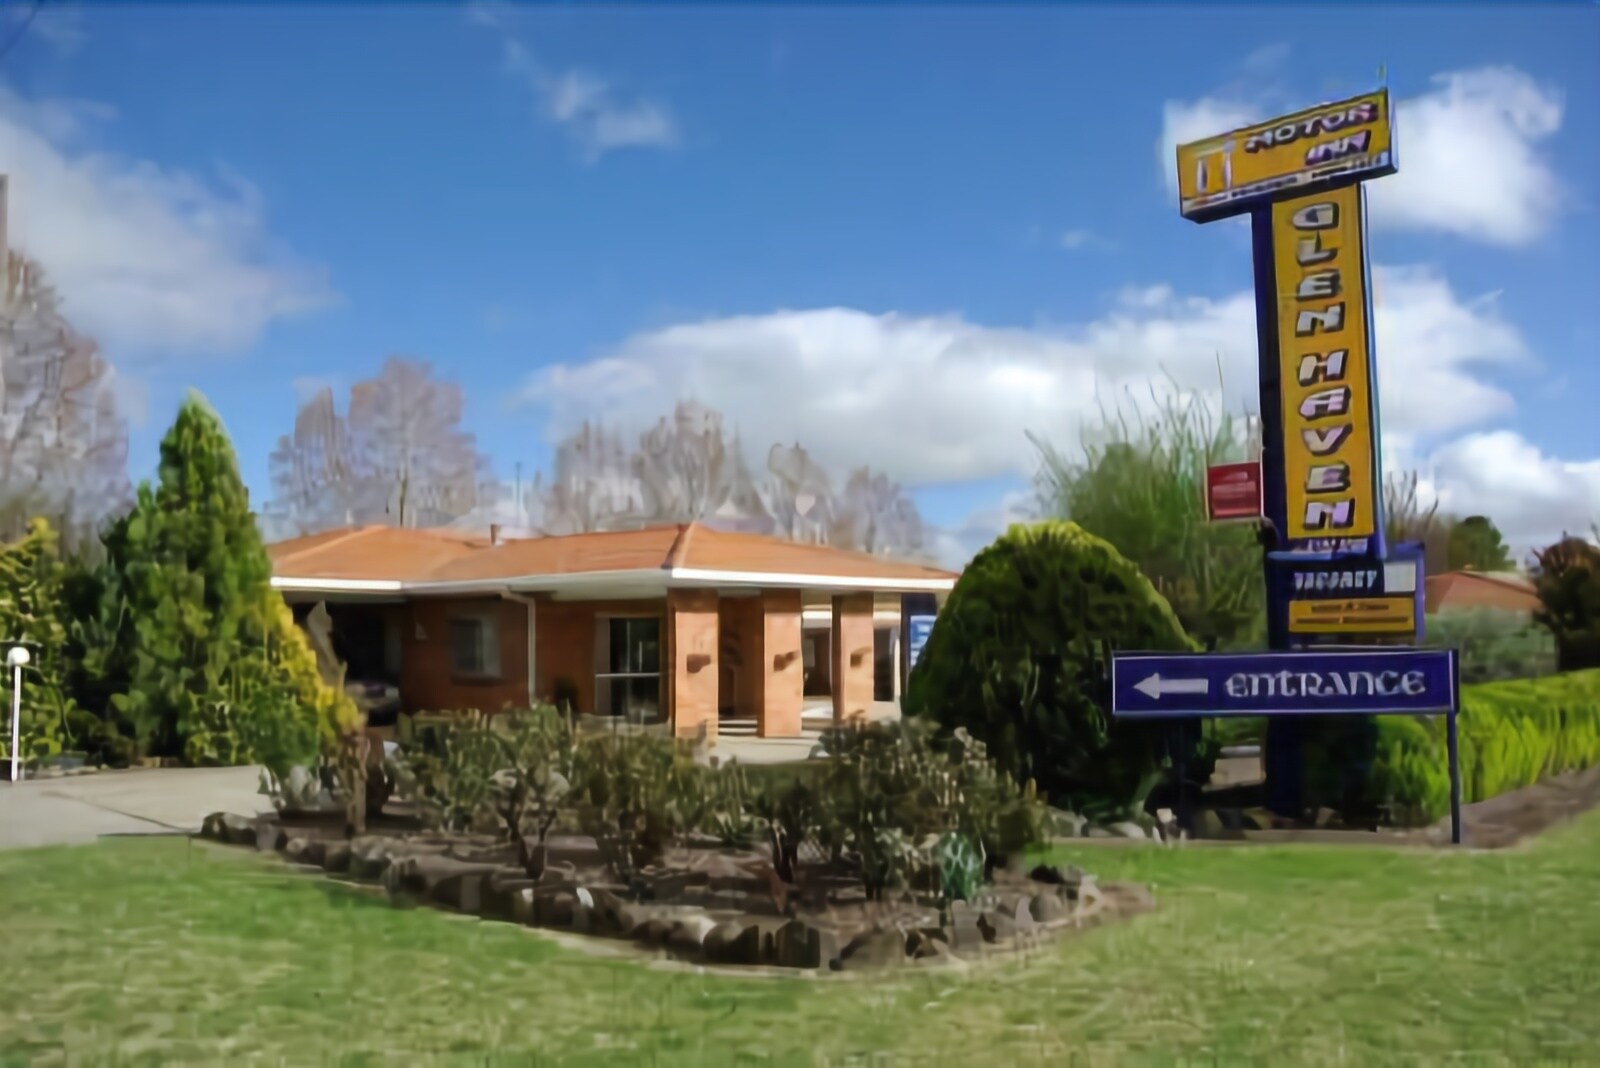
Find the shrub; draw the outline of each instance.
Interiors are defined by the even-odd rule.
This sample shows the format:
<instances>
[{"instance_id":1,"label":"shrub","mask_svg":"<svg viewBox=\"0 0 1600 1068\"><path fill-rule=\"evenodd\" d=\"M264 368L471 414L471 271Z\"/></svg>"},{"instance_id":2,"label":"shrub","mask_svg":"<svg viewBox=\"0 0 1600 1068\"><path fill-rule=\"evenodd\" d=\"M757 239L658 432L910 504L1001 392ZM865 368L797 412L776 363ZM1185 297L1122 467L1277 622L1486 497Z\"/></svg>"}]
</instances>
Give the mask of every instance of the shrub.
<instances>
[{"instance_id":1,"label":"shrub","mask_svg":"<svg viewBox=\"0 0 1600 1068\"><path fill-rule=\"evenodd\" d=\"M1600 667L1600 547L1577 537L1567 537L1537 554L1536 589L1543 608L1535 618L1552 633L1557 645L1559 670L1568 671Z\"/></svg>"},{"instance_id":2,"label":"shrub","mask_svg":"<svg viewBox=\"0 0 1600 1068\"><path fill-rule=\"evenodd\" d=\"M482 713L464 711L454 722L421 728L416 739L402 748L402 785L416 803L428 824L453 833L473 829L490 811L494 777L500 769L502 752Z\"/></svg>"},{"instance_id":3,"label":"shrub","mask_svg":"<svg viewBox=\"0 0 1600 1068\"><path fill-rule=\"evenodd\" d=\"M641 868L659 861L672 839L694 828L703 795L699 780L703 771L693 763L690 744L642 732L611 731L583 738L580 784L574 795L586 833L593 835L612 868L626 880Z\"/></svg>"},{"instance_id":4,"label":"shrub","mask_svg":"<svg viewBox=\"0 0 1600 1068\"><path fill-rule=\"evenodd\" d=\"M858 868L869 898L880 899L889 888L907 886L924 873L935 886L962 878L945 864L965 865L971 855L979 857L980 872L990 874L995 865L1037 843L1042 838L1042 809L1029 783L1025 789L996 769L983 747L961 731L943 747L934 744L934 725L910 718L897 723L860 724L825 732L824 744L830 756L813 795L803 782L789 787L814 799L817 841L835 860L848 862ZM967 842L965 849L952 846L953 836Z\"/></svg>"},{"instance_id":5,"label":"shrub","mask_svg":"<svg viewBox=\"0 0 1600 1068\"><path fill-rule=\"evenodd\" d=\"M25 642L32 646L30 663L23 669L19 751L22 762L31 764L74 746L74 732L81 724L68 685L69 666L62 653L67 628L62 591L65 570L59 558L57 535L45 520L33 520L22 539L0 547L0 639ZM9 718L12 670L0 664L6 698L2 711ZM0 658L8 647L0 645Z\"/></svg>"},{"instance_id":6,"label":"shrub","mask_svg":"<svg viewBox=\"0 0 1600 1068\"><path fill-rule=\"evenodd\" d=\"M1458 723L1464 803L1471 803L1532 784L1545 777L1600 764L1600 671L1588 671L1529 680L1503 681L1464 687ZM1367 780L1366 801L1386 811L1392 821L1405 825L1433 822L1449 811L1449 785L1445 718L1377 717L1377 758Z\"/></svg>"},{"instance_id":7,"label":"shrub","mask_svg":"<svg viewBox=\"0 0 1600 1068\"><path fill-rule=\"evenodd\" d=\"M1144 786L1172 762L1180 731L1163 723L1113 721L1109 715L1109 657L1112 649L1189 651L1194 649L1168 604L1136 568L1105 541L1068 522L1046 522L1031 527L1015 526L971 561L952 591L910 679L903 703L908 715L928 718L951 730L962 728L987 747L999 767L1017 781L1034 780L1053 803L1135 805ZM1203 773L1205 758L1190 731L1196 775Z\"/></svg>"},{"instance_id":8,"label":"shrub","mask_svg":"<svg viewBox=\"0 0 1600 1068\"><path fill-rule=\"evenodd\" d=\"M1264 640L1264 587L1261 552L1254 528L1243 524L1211 524L1205 518L1204 485L1208 465L1247 459L1246 429L1227 412L1216 414L1206 403L1188 397L1157 401L1155 418L1130 424L1121 412L1104 414L1101 427L1086 437L1079 460L1035 438L1041 461L1036 484L1042 512L1052 517L1071 521L1104 540L1137 566L1169 603L1186 632L1204 644L1226 648L1247 647Z\"/></svg>"},{"instance_id":9,"label":"shrub","mask_svg":"<svg viewBox=\"0 0 1600 1068\"><path fill-rule=\"evenodd\" d=\"M1426 625L1426 644L1434 647L1459 649L1461 681L1468 684L1550 675L1556 671L1556 645L1551 633L1522 614L1490 608L1444 611L1428 618Z\"/></svg>"}]
</instances>

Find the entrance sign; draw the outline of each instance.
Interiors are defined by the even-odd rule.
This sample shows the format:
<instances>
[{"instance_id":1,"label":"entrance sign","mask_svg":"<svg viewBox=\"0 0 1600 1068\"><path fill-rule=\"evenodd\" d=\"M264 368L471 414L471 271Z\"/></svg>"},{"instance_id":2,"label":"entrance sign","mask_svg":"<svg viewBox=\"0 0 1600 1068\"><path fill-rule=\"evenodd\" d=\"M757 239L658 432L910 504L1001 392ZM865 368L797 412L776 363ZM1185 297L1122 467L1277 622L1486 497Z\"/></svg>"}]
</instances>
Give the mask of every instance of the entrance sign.
<instances>
[{"instance_id":1,"label":"entrance sign","mask_svg":"<svg viewBox=\"0 0 1600 1068\"><path fill-rule=\"evenodd\" d=\"M1358 185L1272 204L1272 232L1277 295L1278 354L1285 467L1287 538L1293 541L1331 537L1356 538L1375 536L1380 488L1377 477L1374 396L1364 241L1363 190Z\"/></svg>"},{"instance_id":2,"label":"entrance sign","mask_svg":"<svg viewBox=\"0 0 1600 1068\"><path fill-rule=\"evenodd\" d=\"M1228 654L1204 653L1116 653L1112 661L1112 715L1128 719L1272 715L1385 714L1431 715L1452 713L1458 708L1456 657L1454 649L1376 649Z\"/></svg>"},{"instance_id":3,"label":"entrance sign","mask_svg":"<svg viewBox=\"0 0 1600 1068\"><path fill-rule=\"evenodd\" d=\"M1259 520L1262 516L1262 487L1260 462L1250 462L1208 466L1206 471L1205 500L1207 519L1211 522L1231 522Z\"/></svg>"},{"instance_id":4,"label":"entrance sign","mask_svg":"<svg viewBox=\"0 0 1600 1068\"><path fill-rule=\"evenodd\" d=\"M1178 183L1181 215L1194 221L1206 222L1242 213L1268 200L1309 190L1319 185L1379 177L1396 172L1390 107L1386 88L1346 100L1327 104L1177 147Z\"/></svg>"}]
</instances>

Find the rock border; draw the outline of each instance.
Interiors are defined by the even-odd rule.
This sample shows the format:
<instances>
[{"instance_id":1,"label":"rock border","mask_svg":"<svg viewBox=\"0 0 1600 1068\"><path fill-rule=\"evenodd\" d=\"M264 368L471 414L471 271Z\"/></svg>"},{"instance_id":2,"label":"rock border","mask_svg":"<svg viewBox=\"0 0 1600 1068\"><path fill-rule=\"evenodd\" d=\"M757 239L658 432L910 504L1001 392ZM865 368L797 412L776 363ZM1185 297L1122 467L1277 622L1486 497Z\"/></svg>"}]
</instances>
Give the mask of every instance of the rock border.
<instances>
[{"instance_id":1,"label":"rock border","mask_svg":"<svg viewBox=\"0 0 1600 1068\"><path fill-rule=\"evenodd\" d=\"M994 888L977 903L953 902L948 921L878 923L848 934L815 916L750 914L679 903L650 903L631 900L623 887L595 882L580 884L561 872L547 871L543 880L530 879L520 868L451 856L452 840L419 833L411 836L363 835L350 840L322 838L285 825L275 816L245 817L219 811L206 817L197 838L274 853L295 867L384 892L393 906L427 905L491 922L504 922L558 934L620 942L674 962L749 975L754 968L775 975L881 972L905 967L955 967L1035 949L1059 935L1153 910L1156 903L1148 888L1138 884L1098 884L1093 876L1073 866L1064 870L1041 864L1018 889Z\"/></svg>"}]
</instances>

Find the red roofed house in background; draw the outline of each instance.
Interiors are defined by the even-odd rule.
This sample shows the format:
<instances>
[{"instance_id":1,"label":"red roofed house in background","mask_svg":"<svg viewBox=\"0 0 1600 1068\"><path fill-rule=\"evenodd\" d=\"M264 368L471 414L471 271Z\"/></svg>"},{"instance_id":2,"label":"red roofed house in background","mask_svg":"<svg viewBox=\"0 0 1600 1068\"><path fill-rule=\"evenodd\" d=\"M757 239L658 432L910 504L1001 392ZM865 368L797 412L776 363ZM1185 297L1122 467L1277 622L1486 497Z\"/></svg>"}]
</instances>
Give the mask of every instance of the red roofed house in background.
<instances>
[{"instance_id":1,"label":"red roofed house in background","mask_svg":"<svg viewBox=\"0 0 1600 1068\"><path fill-rule=\"evenodd\" d=\"M570 703L580 713L669 725L679 736L716 735L719 719L766 737L799 737L808 710L838 721L898 699L906 670L907 617L935 612L957 575L931 567L749 534L721 532L694 524L520 540L462 532L372 526L326 532L270 545L274 583L301 621L318 602L327 606L335 646L351 681L388 686L404 712L500 709L544 699Z\"/></svg>"},{"instance_id":2,"label":"red roofed house in background","mask_svg":"<svg viewBox=\"0 0 1600 1068\"><path fill-rule=\"evenodd\" d=\"M1444 611L1490 608L1530 615L1542 606L1532 581L1517 573L1484 572L1461 570L1430 576L1425 581L1425 602L1428 615Z\"/></svg>"}]
</instances>

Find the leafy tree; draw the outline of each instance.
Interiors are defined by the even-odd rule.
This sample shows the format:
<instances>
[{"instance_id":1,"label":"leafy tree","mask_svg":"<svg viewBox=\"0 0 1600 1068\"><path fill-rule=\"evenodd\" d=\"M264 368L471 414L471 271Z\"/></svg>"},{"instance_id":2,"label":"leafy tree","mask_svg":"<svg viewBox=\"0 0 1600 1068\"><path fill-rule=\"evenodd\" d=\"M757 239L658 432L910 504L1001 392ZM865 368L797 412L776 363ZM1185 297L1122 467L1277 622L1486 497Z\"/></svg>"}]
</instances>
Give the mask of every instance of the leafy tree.
<instances>
[{"instance_id":1,"label":"leafy tree","mask_svg":"<svg viewBox=\"0 0 1600 1068\"><path fill-rule=\"evenodd\" d=\"M1448 567L1452 571L1469 569L1481 572L1505 571L1513 568L1510 553L1498 528L1484 515L1467 516L1450 527L1447 553Z\"/></svg>"},{"instance_id":2,"label":"leafy tree","mask_svg":"<svg viewBox=\"0 0 1600 1068\"><path fill-rule=\"evenodd\" d=\"M1237 648L1264 640L1264 586L1260 545L1253 526L1208 523L1204 509L1204 486L1207 466L1243 459L1246 454L1244 429L1226 412L1218 418L1204 403L1170 400L1159 406L1155 419L1133 421L1106 412L1099 430L1086 436L1080 457L1071 457L1031 434L1042 459L1035 486L1042 515L1070 521L1109 543L1122 556L1133 562L1169 603L1188 634L1203 644Z\"/></svg>"},{"instance_id":3,"label":"leafy tree","mask_svg":"<svg viewBox=\"0 0 1600 1068\"><path fill-rule=\"evenodd\" d=\"M1535 587L1543 607L1534 618L1553 633L1557 646L1558 670L1565 672L1600 667L1600 547L1581 538L1567 537L1536 553Z\"/></svg>"},{"instance_id":4,"label":"leafy tree","mask_svg":"<svg viewBox=\"0 0 1600 1068\"><path fill-rule=\"evenodd\" d=\"M31 661L23 670L20 751L25 762L56 754L72 746L74 729L81 726L77 707L72 700L68 676L69 665L62 651L67 627L62 600L62 583L66 571L58 555L57 534L45 520L35 519L21 539L0 547L0 652L16 641L31 645ZM3 713L9 717L10 668L5 669L4 687L8 698Z\"/></svg>"},{"instance_id":5,"label":"leafy tree","mask_svg":"<svg viewBox=\"0 0 1600 1068\"><path fill-rule=\"evenodd\" d=\"M295 763L307 763L356 719L349 699L322 686L311 654L280 596L270 586L270 567L229 440L218 418L199 395L190 395L161 444L158 483L141 485L134 510L106 534L108 588L102 597L103 631L119 644L118 656L127 673L127 690L112 697L113 708L127 722L143 755L177 757L191 764L235 764L260 761L280 775Z\"/></svg>"}]
</instances>

